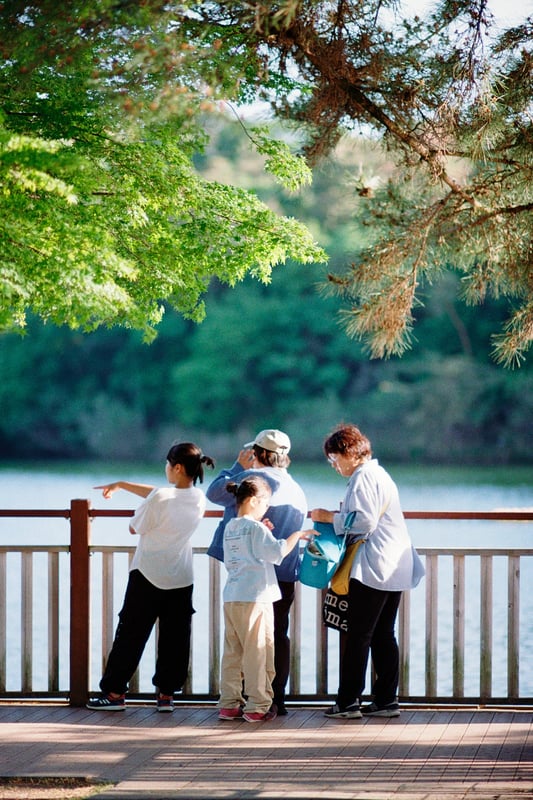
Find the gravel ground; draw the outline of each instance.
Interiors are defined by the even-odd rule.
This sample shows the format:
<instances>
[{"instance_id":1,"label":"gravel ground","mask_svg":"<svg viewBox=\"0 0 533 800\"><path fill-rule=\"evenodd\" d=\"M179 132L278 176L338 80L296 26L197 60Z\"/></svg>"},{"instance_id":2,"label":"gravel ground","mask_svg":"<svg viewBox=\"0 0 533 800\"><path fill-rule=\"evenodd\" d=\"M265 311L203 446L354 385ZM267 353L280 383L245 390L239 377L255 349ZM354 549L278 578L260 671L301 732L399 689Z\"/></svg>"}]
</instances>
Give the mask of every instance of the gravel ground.
<instances>
[{"instance_id":1,"label":"gravel ground","mask_svg":"<svg viewBox=\"0 0 533 800\"><path fill-rule=\"evenodd\" d=\"M37 777L33 778L23 777L0 777L0 800L81 800L95 796L111 785L103 783L94 783L78 778L67 778Z\"/></svg>"}]
</instances>

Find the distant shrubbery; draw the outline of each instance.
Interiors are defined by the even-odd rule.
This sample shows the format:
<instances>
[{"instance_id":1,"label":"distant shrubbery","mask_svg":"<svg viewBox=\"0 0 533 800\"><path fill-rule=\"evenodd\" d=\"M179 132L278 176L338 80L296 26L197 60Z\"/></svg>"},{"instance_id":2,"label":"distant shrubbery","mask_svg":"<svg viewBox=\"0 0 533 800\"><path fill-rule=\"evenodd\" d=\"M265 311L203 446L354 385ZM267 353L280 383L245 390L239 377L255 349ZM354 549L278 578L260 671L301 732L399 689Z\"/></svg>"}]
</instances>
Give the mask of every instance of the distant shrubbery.
<instances>
[{"instance_id":1,"label":"distant shrubbery","mask_svg":"<svg viewBox=\"0 0 533 800\"><path fill-rule=\"evenodd\" d=\"M170 439L194 437L219 458L233 457L241 443L263 426L278 426L290 432L299 459L320 459L322 438L338 420L355 420L370 436L381 457L396 461L455 463L526 463L531 461L531 398L533 394L533 371L527 367L511 372L490 363L483 348L480 360L463 352L451 324L441 320L441 341L425 340L421 323L419 345L401 360L369 361L337 327L332 306L309 289L309 276L290 268L279 273L269 290L248 284L219 293L209 301L207 319L198 327L169 312L154 344L144 345L139 334L118 329L85 335L32 322L27 337L4 336L0 353L0 442L3 458L160 459ZM468 325L473 340L479 336L473 315Z\"/></svg>"}]
</instances>

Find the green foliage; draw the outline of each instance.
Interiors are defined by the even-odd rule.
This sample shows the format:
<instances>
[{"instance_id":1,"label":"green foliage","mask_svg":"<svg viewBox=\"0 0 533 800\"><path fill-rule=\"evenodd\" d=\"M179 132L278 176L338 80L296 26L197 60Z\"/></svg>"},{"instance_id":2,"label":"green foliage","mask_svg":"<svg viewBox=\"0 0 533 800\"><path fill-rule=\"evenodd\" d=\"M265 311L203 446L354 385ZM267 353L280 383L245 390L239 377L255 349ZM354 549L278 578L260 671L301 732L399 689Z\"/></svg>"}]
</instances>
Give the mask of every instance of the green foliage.
<instances>
[{"instance_id":1,"label":"green foliage","mask_svg":"<svg viewBox=\"0 0 533 800\"><path fill-rule=\"evenodd\" d=\"M346 364L336 357L338 332L327 304L323 304L314 292L305 289L306 276L299 276L292 272L292 280L278 278L268 290L247 284L236 296L226 292L216 299L203 326L194 332L194 351L202 353L202 358L186 359L172 370L171 381L182 421L190 427L202 427L212 433L229 426L233 431L243 425L271 426L274 419L287 419L289 408L297 404L303 386L306 396L321 396L324 386L332 385L339 391L349 380L350 366L357 363L356 353L350 354L349 342L345 342Z\"/></svg>"},{"instance_id":2,"label":"green foliage","mask_svg":"<svg viewBox=\"0 0 533 800\"><path fill-rule=\"evenodd\" d=\"M330 290L342 300L346 331L364 342L372 356L381 358L404 353L411 346L414 314L419 302L418 287L437 277L442 269L456 269L462 276L463 297L471 304L483 303L486 297L506 297L509 317L493 346L497 361L509 366L519 363L533 339L533 308L531 297L533 195L531 107L532 96L531 17L498 37L492 33L492 19L486 4L473 0L442 2L425 18L409 18L392 2L362 0L333 6L312 0L298 3L231 3L197 3L194 7L201 22L180 21L194 41L203 27L215 24L231 41L234 29L247 38L246 52L256 51L256 71L245 71L241 92L269 100L277 116L291 121L306 138L305 152L315 162L333 150L346 130L369 129L381 139L400 171L378 187L361 181L360 193L368 199L368 216L375 221L374 237L351 257L352 266L332 275Z\"/></svg>"},{"instance_id":3,"label":"green foliage","mask_svg":"<svg viewBox=\"0 0 533 800\"><path fill-rule=\"evenodd\" d=\"M257 152L266 156L265 169L276 177L285 188L291 191L296 191L306 185L310 185L312 181L312 173L303 158L294 156L285 142L272 139L271 129L263 129L253 126L251 133Z\"/></svg>"},{"instance_id":4,"label":"green foliage","mask_svg":"<svg viewBox=\"0 0 533 800\"><path fill-rule=\"evenodd\" d=\"M469 304L483 303L486 297L505 298L509 314L493 344L496 360L508 365L518 364L530 345L533 330L531 294L532 167L531 158L531 20L491 38L491 15L479 0L444 0L425 18L400 15L393 0L358 0L335 7L312 0L275 3L131 2L74 0L66 13L49 0L36 4L15 0L0 7L0 111L3 121L0 160L7 255L3 265L3 328L23 326L26 308L50 320L89 330L102 324L130 325L152 337L161 318L162 298L193 320L204 317L203 297L212 276L233 285L248 274L268 282L272 267L287 260L322 261L327 257L295 219L279 219L252 197L217 182L205 186L190 162L205 144L205 117L218 112L220 102L267 100L279 118L291 121L306 140L304 151L314 163L334 148L346 130L371 129L397 163L398 171L376 184L359 174L357 192L366 199L370 233L352 249L349 266L330 275L330 290L341 299L347 333L361 339L375 358L405 352L411 345L420 287L451 268L462 275L462 295ZM288 150L283 138L250 129L249 139L266 158L265 166L291 191L308 184L309 168Z\"/></svg>"},{"instance_id":5,"label":"green foliage","mask_svg":"<svg viewBox=\"0 0 533 800\"><path fill-rule=\"evenodd\" d=\"M267 284L273 268L291 259L305 263L327 258L306 228L295 219L281 217L260 202L255 194L217 181L205 181L196 172L191 158L205 146L201 98L195 88L198 76L183 51L168 39L168 13L160 3L115 3L109 0L95 9L86 2L73 3L68 16L52 4L4 4L0 10L0 33L5 59L0 66L0 330L24 329L28 310L51 323L89 331L105 324L141 329L148 341L154 337L163 313L162 299L186 317L199 322L205 315L203 297L213 277L233 286L248 274ZM309 169L281 143L269 143L265 133L257 133L258 147L268 155L267 168L293 190L310 179ZM183 80L166 92L179 66L184 70Z\"/></svg>"}]
</instances>

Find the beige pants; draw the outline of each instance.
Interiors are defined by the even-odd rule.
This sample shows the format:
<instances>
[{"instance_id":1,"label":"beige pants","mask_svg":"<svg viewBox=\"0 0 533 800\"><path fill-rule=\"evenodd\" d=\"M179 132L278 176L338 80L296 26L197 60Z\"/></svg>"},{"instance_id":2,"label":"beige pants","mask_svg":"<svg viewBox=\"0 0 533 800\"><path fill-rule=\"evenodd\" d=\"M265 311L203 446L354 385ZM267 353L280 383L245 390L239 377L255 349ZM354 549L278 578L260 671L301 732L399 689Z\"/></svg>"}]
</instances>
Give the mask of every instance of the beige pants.
<instances>
[{"instance_id":1,"label":"beige pants","mask_svg":"<svg viewBox=\"0 0 533 800\"><path fill-rule=\"evenodd\" d=\"M273 603L237 602L226 602L224 606L225 631L222 664L220 708L235 708L243 704L246 711L265 713L270 709L273 697L272 682L274 675L274 636ZM243 680L247 702L243 697Z\"/></svg>"}]
</instances>

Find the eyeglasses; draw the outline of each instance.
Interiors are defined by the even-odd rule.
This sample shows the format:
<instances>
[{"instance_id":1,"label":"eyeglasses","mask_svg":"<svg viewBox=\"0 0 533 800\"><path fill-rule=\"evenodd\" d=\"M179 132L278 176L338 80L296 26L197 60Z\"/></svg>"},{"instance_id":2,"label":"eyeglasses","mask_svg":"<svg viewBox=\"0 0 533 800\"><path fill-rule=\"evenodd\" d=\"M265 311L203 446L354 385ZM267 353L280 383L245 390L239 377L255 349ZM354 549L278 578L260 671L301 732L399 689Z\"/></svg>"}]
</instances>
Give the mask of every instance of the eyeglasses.
<instances>
[{"instance_id":1,"label":"eyeglasses","mask_svg":"<svg viewBox=\"0 0 533 800\"><path fill-rule=\"evenodd\" d=\"M340 454L328 454L327 458L330 463L330 464L335 465L337 462L339 455Z\"/></svg>"}]
</instances>

